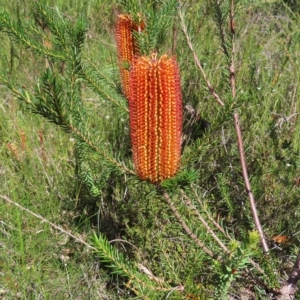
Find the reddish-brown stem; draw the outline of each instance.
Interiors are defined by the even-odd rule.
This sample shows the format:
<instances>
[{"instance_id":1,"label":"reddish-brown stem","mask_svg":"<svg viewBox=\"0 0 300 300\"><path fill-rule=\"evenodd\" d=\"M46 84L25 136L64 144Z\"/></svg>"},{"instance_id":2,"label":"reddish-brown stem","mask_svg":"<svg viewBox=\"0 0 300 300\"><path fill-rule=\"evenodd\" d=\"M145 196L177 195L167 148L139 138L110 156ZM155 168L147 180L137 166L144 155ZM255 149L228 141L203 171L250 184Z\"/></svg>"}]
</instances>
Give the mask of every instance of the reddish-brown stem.
<instances>
[{"instance_id":1,"label":"reddish-brown stem","mask_svg":"<svg viewBox=\"0 0 300 300\"><path fill-rule=\"evenodd\" d=\"M236 34L235 33L235 29L234 14L234 0L231 0L230 9L230 30L232 35Z\"/></svg>"},{"instance_id":2,"label":"reddish-brown stem","mask_svg":"<svg viewBox=\"0 0 300 300\"><path fill-rule=\"evenodd\" d=\"M263 250L266 254L269 250L262 228L258 215L253 194L251 190L251 187L248 175L247 168L245 160L243 143L242 138L241 127L240 129L238 114L236 113L235 112L234 117L235 128L237 135L239 152L240 156L240 161L241 163L243 176L246 188L247 193L250 201L250 204L255 224L256 227L259 233L263 249Z\"/></svg>"},{"instance_id":3,"label":"reddish-brown stem","mask_svg":"<svg viewBox=\"0 0 300 300\"><path fill-rule=\"evenodd\" d=\"M234 54L235 56L235 45L233 41L234 41L235 32L234 13L234 0L231 0L230 11L230 29L232 41L232 46L230 62L229 70L230 74L230 82L232 95L233 99L235 98L236 94L235 75Z\"/></svg>"}]
</instances>

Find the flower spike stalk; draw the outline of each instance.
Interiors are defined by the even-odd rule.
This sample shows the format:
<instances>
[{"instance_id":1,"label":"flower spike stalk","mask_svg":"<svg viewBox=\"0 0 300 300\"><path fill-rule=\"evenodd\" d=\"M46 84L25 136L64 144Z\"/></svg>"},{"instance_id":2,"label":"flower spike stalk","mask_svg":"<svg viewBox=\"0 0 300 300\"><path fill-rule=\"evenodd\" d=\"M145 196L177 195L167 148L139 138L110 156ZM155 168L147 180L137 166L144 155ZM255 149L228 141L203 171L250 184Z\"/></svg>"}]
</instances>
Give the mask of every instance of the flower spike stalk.
<instances>
[{"instance_id":1,"label":"flower spike stalk","mask_svg":"<svg viewBox=\"0 0 300 300\"><path fill-rule=\"evenodd\" d=\"M180 165L182 126L182 101L180 84L179 69L175 59L164 55L158 59L155 53L150 57L138 57L131 68L130 77L130 93L129 102L130 124L133 158L137 174L144 180L148 180L153 183L158 183L175 175Z\"/></svg>"},{"instance_id":2,"label":"flower spike stalk","mask_svg":"<svg viewBox=\"0 0 300 300\"><path fill-rule=\"evenodd\" d=\"M134 61L134 58L139 55L139 49L134 37L133 31L139 32L143 30L145 26L144 22L142 21L135 23L130 15L119 14L116 25L116 39L119 65L121 77L122 87L123 92L127 99L129 98L129 77L130 67Z\"/></svg>"}]
</instances>

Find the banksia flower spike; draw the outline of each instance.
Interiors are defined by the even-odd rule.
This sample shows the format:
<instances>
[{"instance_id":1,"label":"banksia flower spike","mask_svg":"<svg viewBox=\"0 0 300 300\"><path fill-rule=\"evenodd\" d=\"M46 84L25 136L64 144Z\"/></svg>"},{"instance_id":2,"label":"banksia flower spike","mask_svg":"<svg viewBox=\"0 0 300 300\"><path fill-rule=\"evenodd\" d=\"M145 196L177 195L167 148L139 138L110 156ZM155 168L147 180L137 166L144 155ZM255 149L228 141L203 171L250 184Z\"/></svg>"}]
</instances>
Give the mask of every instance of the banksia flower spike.
<instances>
[{"instance_id":1,"label":"banksia flower spike","mask_svg":"<svg viewBox=\"0 0 300 300\"><path fill-rule=\"evenodd\" d=\"M129 69L133 62L135 57L139 55L139 49L137 44L134 38L133 32L136 31L138 32L143 30L145 26L144 22L135 23L130 15L124 15L122 14L118 16L116 27L116 37L118 56L119 65L123 92L127 99L129 98Z\"/></svg>"},{"instance_id":2,"label":"banksia flower spike","mask_svg":"<svg viewBox=\"0 0 300 300\"><path fill-rule=\"evenodd\" d=\"M140 57L136 59L131 69L130 76L130 93L129 102L130 124L133 157L135 166L137 173L142 179L147 180L153 183L158 183L175 175L180 165L182 125L182 102L180 84L179 70L175 59L165 55L158 59L154 53L151 57Z\"/></svg>"}]
</instances>

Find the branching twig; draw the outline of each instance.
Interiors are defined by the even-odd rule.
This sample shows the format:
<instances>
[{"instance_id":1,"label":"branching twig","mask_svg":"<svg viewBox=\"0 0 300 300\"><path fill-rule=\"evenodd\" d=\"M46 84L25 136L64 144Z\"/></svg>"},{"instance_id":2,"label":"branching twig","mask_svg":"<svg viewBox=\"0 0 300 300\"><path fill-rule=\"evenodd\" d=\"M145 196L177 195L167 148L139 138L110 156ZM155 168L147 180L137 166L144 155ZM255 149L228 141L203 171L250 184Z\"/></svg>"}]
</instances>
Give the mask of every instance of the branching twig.
<instances>
[{"instance_id":1,"label":"branching twig","mask_svg":"<svg viewBox=\"0 0 300 300\"><path fill-rule=\"evenodd\" d=\"M240 156L241 165L245 184L247 193L250 201L250 204L255 224L256 227L259 233L263 249L263 250L266 254L269 250L260 222L256 208L254 196L253 196L247 170L244 154L244 150L243 145L241 129L240 128L238 114L236 113L235 112L234 117L235 127L237 135L238 141L238 145Z\"/></svg>"},{"instance_id":2,"label":"branching twig","mask_svg":"<svg viewBox=\"0 0 300 300\"><path fill-rule=\"evenodd\" d=\"M213 238L220 246L225 252L226 253L230 253L229 249L224 245L224 244L218 237L209 225L204 219L199 212L192 202L183 191L181 191L183 196L185 199L185 204L192 209L197 216L208 232Z\"/></svg>"},{"instance_id":3,"label":"branching twig","mask_svg":"<svg viewBox=\"0 0 300 300\"><path fill-rule=\"evenodd\" d=\"M159 187L161 190L163 194L163 196L174 215L177 219L179 223L180 223L182 227L186 232L204 252L210 256L211 258L216 259L215 255L207 248L204 244L191 230L185 222L180 214L174 205L170 197L166 191L163 188ZM220 260L220 258L217 258L217 260Z\"/></svg>"}]
</instances>

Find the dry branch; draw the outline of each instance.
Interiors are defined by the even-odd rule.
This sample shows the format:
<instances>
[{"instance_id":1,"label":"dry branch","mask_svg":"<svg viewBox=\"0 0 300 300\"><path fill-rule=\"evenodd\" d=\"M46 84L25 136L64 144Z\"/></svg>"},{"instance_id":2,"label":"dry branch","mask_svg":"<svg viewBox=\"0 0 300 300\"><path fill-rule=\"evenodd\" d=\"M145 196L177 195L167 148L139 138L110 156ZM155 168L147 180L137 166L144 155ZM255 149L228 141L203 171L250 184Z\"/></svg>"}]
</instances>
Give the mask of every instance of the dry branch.
<instances>
[{"instance_id":1,"label":"dry branch","mask_svg":"<svg viewBox=\"0 0 300 300\"><path fill-rule=\"evenodd\" d=\"M252 192L250 183L248 175L246 163L244 154L244 150L242 137L241 128L240 128L238 115L236 112L234 115L234 119L235 127L237 135L239 152L240 156L240 161L241 163L243 176L246 188L247 193L250 201L250 204L255 224L256 227L259 233L264 253L268 253L269 249L262 228L258 215L257 211L254 197Z\"/></svg>"}]
</instances>

